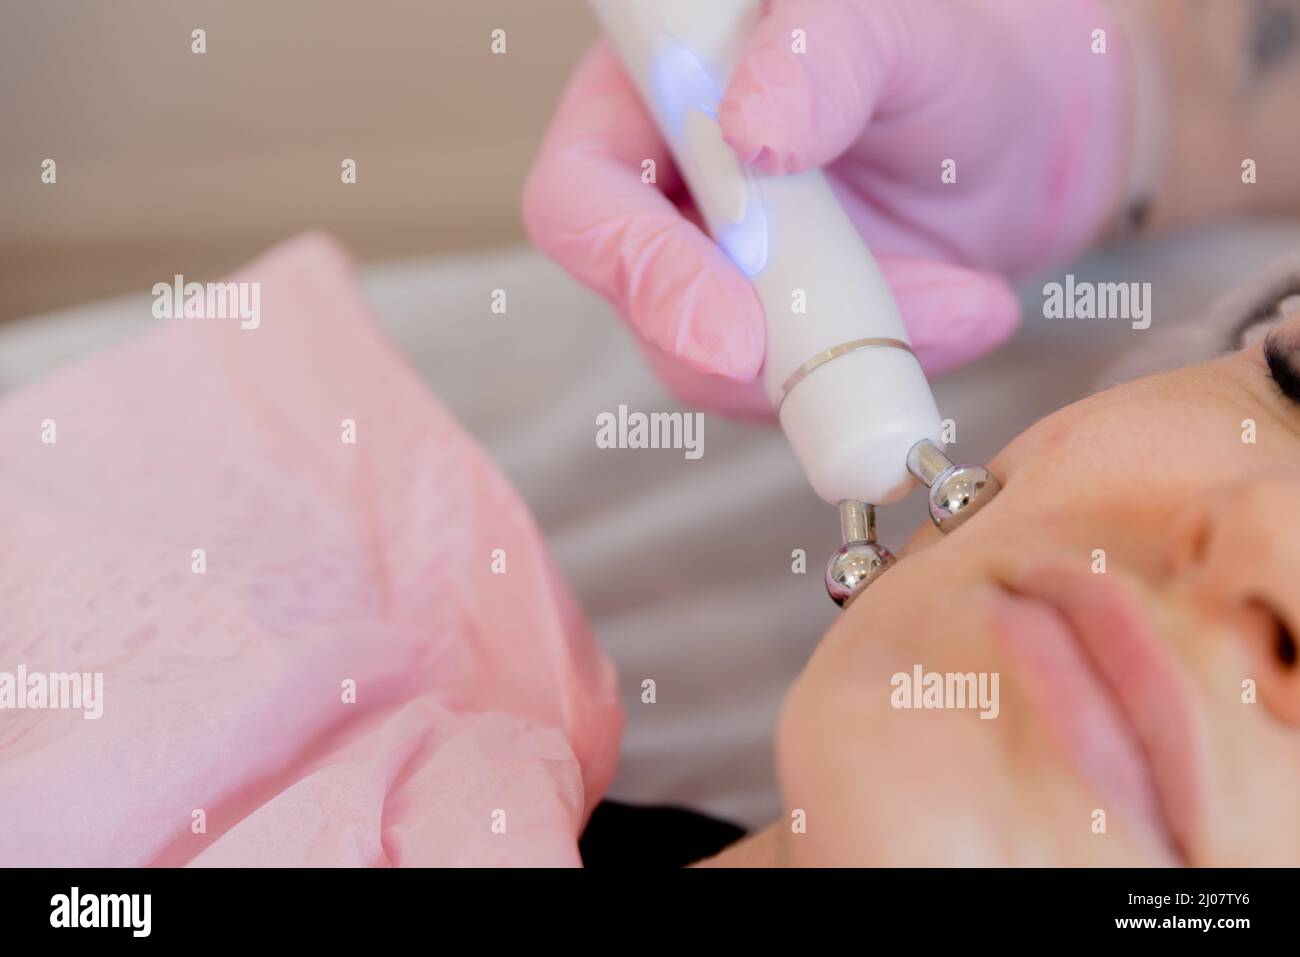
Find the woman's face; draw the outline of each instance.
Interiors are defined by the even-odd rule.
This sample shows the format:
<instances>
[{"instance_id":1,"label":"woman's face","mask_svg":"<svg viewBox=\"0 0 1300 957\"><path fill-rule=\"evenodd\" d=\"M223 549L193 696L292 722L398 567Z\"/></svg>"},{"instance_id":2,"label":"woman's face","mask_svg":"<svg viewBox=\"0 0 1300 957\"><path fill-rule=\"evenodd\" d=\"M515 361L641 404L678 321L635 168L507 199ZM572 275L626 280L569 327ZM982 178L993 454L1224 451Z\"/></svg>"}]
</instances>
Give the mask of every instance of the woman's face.
<instances>
[{"instance_id":1,"label":"woman's face","mask_svg":"<svg viewBox=\"0 0 1300 957\"><path fill-rule=\"evenodd\" d=\"M989 466L1005 487L978 515L946 538L929 526L916 533L898 564L854 602L828 633L786 701L778 736L778 760L787 815L784 852L793 864L1295 864L1300 861L1300 668L1292 635L1300 637L1300 406L1272 378L1261 341L1212 363L1137 381L1085 399L1039 422L1009 445ZM1274 365L1285 382L1284 359L1300 368L1299 317L1279 325L1273 336ZM965 709L956 695L927 694L925 673L975 675Z\"/></svg>"}]
</instances>

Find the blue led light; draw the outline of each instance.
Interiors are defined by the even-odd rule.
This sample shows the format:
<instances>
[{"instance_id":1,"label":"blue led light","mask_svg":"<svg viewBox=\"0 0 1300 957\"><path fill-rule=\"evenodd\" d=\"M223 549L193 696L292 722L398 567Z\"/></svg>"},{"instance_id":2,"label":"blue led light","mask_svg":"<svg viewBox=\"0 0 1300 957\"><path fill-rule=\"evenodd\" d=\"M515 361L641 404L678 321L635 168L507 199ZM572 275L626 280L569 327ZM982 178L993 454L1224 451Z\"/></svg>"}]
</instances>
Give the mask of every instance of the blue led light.
<instances>
[{"instance_id":1,"label":"blue led light","mask_svg":"<svg viewBox=\"0 0 1300 957\"><path fill-rule=\"evenodd\" d=\"M651 83L656 109L672 142L679 144L684 141L686 117L692 109L698 109L715 118L723 92L693 52L676 40L666 37L659 47L651 65ZM749 276L758 275L766 265L768 252L768 231L761 191L755 178L746 170L748 196L743 217L739 222L717 225L715 239L737 266Z\"/></svg>"},{"instance_id":2,"label":"blue led light","mask_svg":"<svg viewBox=\"0 0 1300 957\"><path fill-rule=\"evenodd\" d=\"M715 239L736 265L751 278L763 271L767 261L768 245L767 226L760 197L756 195L747 207L746 214L740 222L725 225Z\"/></svg>"},{"instance_id":3,"label":"blue led light","mask_svg":"<svg viewBox=\"0 0 1300 957\"><path fill-rule=\"evenodd\" d=\"M651 83L657 107L671 137L679 143L684 133L685 116L691 108L700 108L715 116L722 94L704 67L690 50L677 41L668 40L659 47L651 67Z\"/></svg>"}]
</instances>

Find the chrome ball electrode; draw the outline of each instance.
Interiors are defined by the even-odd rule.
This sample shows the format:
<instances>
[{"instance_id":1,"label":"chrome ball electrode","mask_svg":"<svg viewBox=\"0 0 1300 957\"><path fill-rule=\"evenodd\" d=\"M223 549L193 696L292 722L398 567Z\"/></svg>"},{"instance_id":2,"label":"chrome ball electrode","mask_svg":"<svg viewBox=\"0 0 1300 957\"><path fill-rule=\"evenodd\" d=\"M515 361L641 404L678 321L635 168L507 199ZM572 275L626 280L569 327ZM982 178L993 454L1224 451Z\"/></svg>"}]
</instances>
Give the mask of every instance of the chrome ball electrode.
<instances>
[{"instance_id":1,"label":"chrome ball electrode","mask_svg":"<svg viewBox=\"0 0 1300 957\"><path fill-rule=\"evenodd\" d=\"M921 440L910 449L907 461L908 470L929 488L928 508L931 519L943 534L948 534L964 523L1001 490L999 481L983 466L955 465L931 440ZM846 500L839 503L843 546L828 561L825 579L828 595L844 609L869 585L880 577L896 560L894 555L876 540L875 505L858 501Z\"/></svg>"},{"instance_id":2,"label":"chrome ball electrode","mask_svg":"<svg viewBox=\"0 0 1300 957\"><path fill-rule=\"evenodd\" d=\"M896 561L895 556L876 540L874 505L846 499L839 504L843 545L830 559L824 576L828 595L842 608L847 606L865 587L875 580Z\"/></svg>"},{"instance_id":3,"label":"chrome ball electrode","mask_svg":"<svg viewBox=\"0 0 1300 957\"><path fill-rule=\"evenodd\" d=\"M948 534L965 522L1001 490L1000 483L985 467L973 465L956 465L930 440L922 440L911 448L907 461L908 469L929 488L929 512L933 522L943 533Z\"/></svg>"}]
</instances>

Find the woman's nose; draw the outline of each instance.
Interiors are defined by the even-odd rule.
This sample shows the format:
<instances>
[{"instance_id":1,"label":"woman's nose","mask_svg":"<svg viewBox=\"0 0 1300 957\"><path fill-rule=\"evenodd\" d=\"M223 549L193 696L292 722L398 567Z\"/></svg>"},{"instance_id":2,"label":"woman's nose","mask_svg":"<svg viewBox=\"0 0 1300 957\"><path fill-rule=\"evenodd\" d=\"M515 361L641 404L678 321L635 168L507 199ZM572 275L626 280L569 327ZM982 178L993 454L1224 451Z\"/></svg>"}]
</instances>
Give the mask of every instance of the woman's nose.
<instances>
[{"instance_id":1,"label":"woman's nose","mask_svg":"<svg viewBox=\"0 0 1300 957\"><path fill-rule=\"evenodd\" d=\"M1281 719L1300 725L1300 664L1297 660L1297 641L1300 637L1300 473L1268 473L1221 489L1211 500L1190 509L1175 526L1169 560L1176 575L1191 585L1206 614L1230 620L1248 653L1261 700Z\"/></svg>"}]
</instances>

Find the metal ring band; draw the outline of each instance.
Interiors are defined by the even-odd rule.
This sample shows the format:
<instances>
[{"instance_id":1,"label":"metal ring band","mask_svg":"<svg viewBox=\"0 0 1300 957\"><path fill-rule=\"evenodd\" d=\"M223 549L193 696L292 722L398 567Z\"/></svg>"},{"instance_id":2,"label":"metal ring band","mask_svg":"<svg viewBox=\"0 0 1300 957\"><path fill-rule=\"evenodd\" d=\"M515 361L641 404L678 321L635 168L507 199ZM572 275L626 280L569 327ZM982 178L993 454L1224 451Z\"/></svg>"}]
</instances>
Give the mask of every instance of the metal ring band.
<instances>
[{"instance_id":1,"label":"metal ring band","mask_svg":"<svg viewBox=\"0 0 1300 957\"><path fill-rule=\"evenodd\" d=\"M873 337L849 341L820 352L799 366L785 381L778 392L774 402L774 408L778 410L794 387L817 368L838 357L867 348L884 347L900 349L916 356L909 343L894 338L884 337Z\"/></svg>"}]
</instances>

